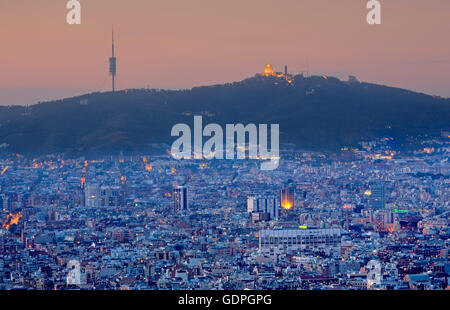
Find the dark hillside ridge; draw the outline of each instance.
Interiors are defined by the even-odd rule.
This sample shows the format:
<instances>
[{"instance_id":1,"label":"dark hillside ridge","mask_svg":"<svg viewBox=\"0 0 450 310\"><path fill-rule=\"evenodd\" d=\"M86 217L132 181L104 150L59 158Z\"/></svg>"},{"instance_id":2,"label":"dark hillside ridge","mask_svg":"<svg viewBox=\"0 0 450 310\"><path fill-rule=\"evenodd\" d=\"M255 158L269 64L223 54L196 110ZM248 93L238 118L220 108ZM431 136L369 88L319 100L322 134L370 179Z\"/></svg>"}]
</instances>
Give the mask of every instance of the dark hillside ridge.
<instances>
[{"instance_id":1,"label":"dark hillside ridge","mask_svg":"<svg viewBox=\"0 0 450 310\"><path fill-rule=\"evenodd\" d=\"M391 136L398 145L407 149L425 137L436 136L442 131L450 129L450 99L435 97L402 89L367 83L341 81L336 78L315 76L306 78L300 75L294 77L291 84L282 78L257 76L239 82L181 90L130 90L117 92L94 93L58 101L40 103L29 107L18 106L0 107L0 152L19 153L26 155L39 155L58 152L77 155L125 152L146 152L155 144L170 146L176 138L170 136L172 126L178 123L193 124L193 115L203 115L203 124L214 123L224 124L229 123L280 124L280 143L293 143L300 149L323 150L337 150L341 147L355 145L361 141L383 136Z\"/></svg>"}]
</instances>

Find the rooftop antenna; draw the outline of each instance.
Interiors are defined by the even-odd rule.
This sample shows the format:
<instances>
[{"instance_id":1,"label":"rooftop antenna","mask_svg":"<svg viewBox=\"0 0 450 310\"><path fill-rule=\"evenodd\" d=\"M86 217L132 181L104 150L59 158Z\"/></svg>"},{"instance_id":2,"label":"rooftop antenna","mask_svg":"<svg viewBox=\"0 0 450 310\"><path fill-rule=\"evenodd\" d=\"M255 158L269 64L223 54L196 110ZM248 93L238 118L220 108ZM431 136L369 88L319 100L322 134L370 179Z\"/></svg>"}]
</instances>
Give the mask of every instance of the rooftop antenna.
<instances>
[{"instance_id":1,"label":"rooftop antenna","mask_svg":"<svg viewBox=\"0 0 450 310\"><path fill-rule=\"evenodd\" d=\"M114 54L114 30L112 27L112 57L109 58L109 64L110 66L109 71L112 77L112 91L115 92L115 86L116 68L116 58Z\"/></svg>"}]
</instances>

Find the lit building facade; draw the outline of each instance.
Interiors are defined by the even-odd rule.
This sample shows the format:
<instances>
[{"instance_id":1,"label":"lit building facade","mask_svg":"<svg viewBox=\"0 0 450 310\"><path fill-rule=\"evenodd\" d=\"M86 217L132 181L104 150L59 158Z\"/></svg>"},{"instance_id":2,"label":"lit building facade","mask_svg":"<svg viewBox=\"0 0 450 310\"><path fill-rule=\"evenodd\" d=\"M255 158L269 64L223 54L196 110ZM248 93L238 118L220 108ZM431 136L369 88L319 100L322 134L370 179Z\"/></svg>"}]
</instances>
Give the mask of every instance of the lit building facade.
<instances>
[{"instance_id":1,"label":"lit building facade","mask_svg":"<svg viewBox=\"0 0 450 310\"><path fill-rule=\"evenodd\" d=\"M295 252L308 249L317 249L336 248L341 246L341 229L335 229L274 229L272 230L261 230L259 233L259 248L261 253L272 253L281 252L285 253L290 252Z\"/></svg>"},{"instance_id":2,"label":"lit building facade","mask_svg":"<svg viewBox=\"0 0 450 310\"><path fill-rule=\"evenodd\" d=\"M385 189L384 184L375 184L370 187L370 189L371 195L369 201L369 207L373 209L384 209L385 207Z\"/></svg>"},{"instance_id":3,"label":"lit building facade","mask_svg":"<svg viewBox=\"0 0 450 310\"><path fill-rule=\"evenodd\" d=\"M260 221L269 220L274 221L278 220L279 211L278 208L278 202L277 198L271 197L248 197L247 202L247 211L252 214L254 221Z\"/></svg>"},{"instance_id":4,"label":"lit building facade","mask_svg":"<svg viewBox=\"0 0 450 310\"><path fill-rule=\"evenodd\" d=\"M88 207L102 207L107 206L112 207L116 207L124 205L125 201L124 196L125 198L125 193L120 187L116 186L108 186L88 185L85 189L85 205Z\"/></svg>"},{"instance_id":5,"label":"lit building facade","mask_svg":"<svg viewBox=\"0 0 450 310\"><path fill-rule=\"evenodd\" d=\"M173 202L174 212L183 211L188 209L188 194L187 187L183 186L177 186L173 188Z\"/></svg>"},{"instance_id":6,"label":"lit building facade","mask_svg":"<svg viewBox=\"0 0 450 310\"><path fill-rule=\"evenodd\" d=\"M295 206L295 188L291 187L288 187L281 190L281 196L280 200L281 204L281 207L286 210L290 210L294 208Z\"/></svg>"}]
</instances>

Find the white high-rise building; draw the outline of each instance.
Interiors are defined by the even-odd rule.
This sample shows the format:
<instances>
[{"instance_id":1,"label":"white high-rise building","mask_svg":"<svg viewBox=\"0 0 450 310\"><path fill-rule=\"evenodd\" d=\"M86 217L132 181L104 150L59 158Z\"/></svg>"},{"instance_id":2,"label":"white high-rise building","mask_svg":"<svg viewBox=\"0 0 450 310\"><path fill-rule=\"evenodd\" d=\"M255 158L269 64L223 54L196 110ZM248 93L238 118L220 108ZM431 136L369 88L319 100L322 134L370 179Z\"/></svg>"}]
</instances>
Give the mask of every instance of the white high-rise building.
<instances>
[{"instance_id":1,"label":"white high-rise building","mask_svg":"<svg viewBox=\"0 0 450 310\"><path fill-rule=\"evenodd\" d=\"M380 183L376 183L378 184L374 184L370 187L371 195L369 201L369 208L376 209L384 209L385 207L385 188L384 184Z\"/></svg>"},{"instance_id":2,"label":"white high-rise building","mask_svg":"<svg viewBox=\"0 0 450 310\"><path fill-rule=\"evenodd\" d=\"M248 197L247 202L247 209L248 213L253 213L251 214L257 213L267 215L269 220L278 220L279 206L277 198L271 197Z\"/></svg>"},{"instance_id":3,"label":"white high-rise building","mask_svg":"<svg viewBox=\"0 0 450 310\"><path fill-rule=\"evenodd\" d=\"M174 212L183 211L188 209L188 194L187 187L183 186L177 186L173 188L173 194Z\"/></svg>"}]
</instances>

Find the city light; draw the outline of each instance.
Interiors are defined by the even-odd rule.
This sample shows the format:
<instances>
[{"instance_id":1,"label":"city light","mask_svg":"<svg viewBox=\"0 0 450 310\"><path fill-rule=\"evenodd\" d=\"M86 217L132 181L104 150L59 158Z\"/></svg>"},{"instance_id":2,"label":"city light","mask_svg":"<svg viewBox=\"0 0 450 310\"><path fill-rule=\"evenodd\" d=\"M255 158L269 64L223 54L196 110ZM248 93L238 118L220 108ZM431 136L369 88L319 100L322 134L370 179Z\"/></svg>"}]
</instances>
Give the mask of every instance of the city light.
<instances>
[{"instance_id":1,"label":"city light","mask_svg":"<svg viewBox=\"0 0 450 310\"><path fill-rule=\"evenodd\" d=\"M13 214L12 213L8 215L7 219L5 223L1 226L7 230L11 230L10 229L12 225L17 225L19 222L22 216L22 214L20 211L19 213Z\"/></svg>"}]
</instances>

